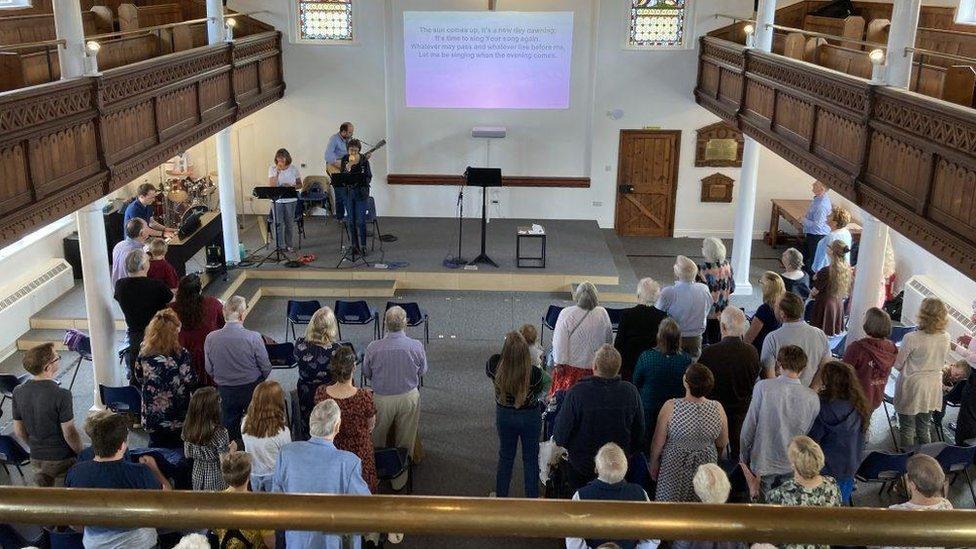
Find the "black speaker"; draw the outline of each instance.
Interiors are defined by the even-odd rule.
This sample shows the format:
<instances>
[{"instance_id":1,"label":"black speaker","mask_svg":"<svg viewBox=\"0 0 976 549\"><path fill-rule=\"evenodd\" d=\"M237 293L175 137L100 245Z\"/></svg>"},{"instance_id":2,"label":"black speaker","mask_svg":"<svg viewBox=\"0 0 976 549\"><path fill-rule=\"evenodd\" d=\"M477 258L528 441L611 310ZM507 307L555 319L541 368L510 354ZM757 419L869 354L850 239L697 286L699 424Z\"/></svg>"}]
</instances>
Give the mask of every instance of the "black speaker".
<instances>
[{"instance_id":1,"label":"black speaker","mask_svg":"<svg viewBox=\"0 0 976 549\"><path fill-rule=\"evenodd\" d=\"M73 272L73 276L75 280L79 280L83 278L81 261L79 236L76 231L63 239L63 252L65 260L71 265Z\"/></svg>"},{"instance_id":2,"label":"black speaker","mask_svg":"<svg viewBox=\"0 0 976 549\"><path fill-rule=\"evenodd\" d=\"M213 243L205 247L206 268L206 272L214 276L221 274L226 277L227 273L226 263L224 254L223 245L219 243Z\"/></svg>"},{"instance_id":3,"label":"black speaker","mask_svg":"<svg viewBox=\"0 0 976 549\"><path fill-rule=\"evenodd\" d=\"M116 202L111 204L111 208L104 212L104 221L109 261L111 262L112 252L115 246L124 239L124 229L123 224L125 203Z\"/></svg>"}]
</instances>

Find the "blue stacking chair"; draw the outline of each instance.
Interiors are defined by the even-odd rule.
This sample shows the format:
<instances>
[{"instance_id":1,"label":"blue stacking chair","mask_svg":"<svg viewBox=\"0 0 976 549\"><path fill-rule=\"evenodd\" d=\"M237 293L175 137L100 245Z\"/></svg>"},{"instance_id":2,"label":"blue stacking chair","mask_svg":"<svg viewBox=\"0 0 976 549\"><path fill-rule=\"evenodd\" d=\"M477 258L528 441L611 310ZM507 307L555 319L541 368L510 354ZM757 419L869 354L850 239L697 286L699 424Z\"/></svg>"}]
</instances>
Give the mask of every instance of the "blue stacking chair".
<instances>
[{"instance_id":1,"label":"blue stacking chair","mask_svg":"<svg viewBox=\"0 0 976 549\"><path fill-rule=\"evenodd\" d=\"M294 344L290 342L285 343L265 345L273 369L290 369L298 366L295 357Z\"/></svg>"},{"instance_id":2,"label":"blue stacking chair","mask_svg":"<svg viewBox=\"0 0 976 549\"><path fill-rule=\"evenodd\" d=\"M93 362L91 347L91 340L89 336L78 330L74 329L69 329L65 331L63 342L66 346L68 351L74 352L78 354L78 358L73 362L70 368L74 369L69 387L70 392L72 389L82 362L85 361Z\"/></svg>"},{"instance_id":3,"label":"blue stacking chair","mask_svg":"<svg viewBox=\"0 0 976 549\"><path fill-rule=\"evenodd\" d=\"M111 387L99 384L99 395L104 405L116 413L126 413L135 415L137 418L141 418L141 395L138 389L132 386L115 387Z\"/></svg>"},{"instance_id":4,"label":"blue stacking chair","mask_svg":"<svg viewBox=\"0 0 976 549\"><path fill-rule=\"evenodd\" d=\"M968 472L969 466L973 464L976 457L976 446L960 446L946 445L935 457L943 469L947 477L952 477L949 481L949 485L955 482L961 472L965 475L969 489L975 502L976 500L976 492L973 487L971 478Z\"/></svg>"},{"instance_id":5,"label":"blue stacking chair","mask_svg":"<svg viewBox=\"0 0 976 549\"><path fill-rule=\"evenodd\" d=\"M0 547L6 548L29 547L44 547L48 546L45 537L45 532L42 528L35 526L0 524Z\"/></svg>"},{"instance_id":6,"label":"blue stacking chair","mask_svg":"<svg viewBox=\"0 0 976 549\"><path fill-rule=\"evenodd\" d=\"M856 481L864 483L881 483L881 494L886 488L890 489L899 478L907 472L907 460L914 452L898 453L891 453L872 451L862 461L855 475Z\"/></svg>"},{"instance_id":7,"label":"blue stacking chair","mask_svg":"<svg viewBox=\"0 0 976 549\"><path fill-rule=\"evenodd\" d=\"M828 343L830 347L832 356L839 359L842 358L846 348L847 332L842 333L832 336L828 336Z\"/></svg>"},{"instance_id":8,"label":"blue stacking chair","mask_svg":"<svg viewBox=\"0 0 976 549\"><path fill-rule=\"evenodd\" d=\"M894 408L893 400L897 377L896 377L894 370L889 376L885 388L882 401L884 414L885 414L893 444L894 450L900 450L899 442L896 437L891 414L889 410L889 405Z\"/></svg>"},{"instance_id":9,"label":"blue stacking chair","mask_svg":"<svg viewBox=\"0 0 976 549\"><path fill-rule=\"evenodd\" d=\"M550 331L554 331L556 322L559 315L564 308L556 305L550 305L547 310L546 314L541 317L540 334L540 345L542 345L544 340L545 328L549 328Z\"/></svg>"},{"instance_id":10,"label":"blue stacking chair","mask_svg":"<svg viewBox=\"0 0 976 549\"><path fill-rule=\"evenodd\" d=\"M897 345L900 345L905 335L916 330L918 326L892 326L892 332L889 339Z\"/></svg>"},{"instance_id":11,"label":"blue stacking chair","mask_svg":"<svg viewBox=\"0 0 976 549\"><path fill-rule=\"evenodd\" d=\"M31 376L26 374L19 376L11 374L0 374L0 409L7 399L12 399L14 389L21 385L30 379Z\"/></svg>"},{"instance_id":12,"label":"blue stacking chair","mask_svg":"<svg viewBox=\"0 0 976 549\"><path fill-rule=\"evenodd\" d=\"M345 301L337 300L335 303L334 313L337 320L339 331L339 338L342 339L341 330L341 325L373 325L374 337L378 339L380 335L380 326L378 313L371 308L366 301L362 300L356 301Z\"/></svg>"},{"instance_id":13,"label":"blue stacking chair","mask_svg":"<svg viewBox=\"0 0 976 549\"><path fill-rule=\"evenodd\" d=\"M303 325L308 324L316 311L321 308L320 302L316 300L288 300L286 318L286 327L285 334L287 343L290 329L292 339L297 340L295 326L300 324Z\"/></svg>"},{"instance_id":14,"label":"blue stacking chair","mask_svg":"<svg viewBox=\"0 0 976 549\"><path fill-rule=\"evenodd\" d=\"M422 324L424 326L425 342L429 344L429 314L415 302L393 302L391 301L386 304L386 311L395 306L399 306L405 310L407 317L407 326L411 327L415 327Z\"/></svg>"},{"instance_id":15,"label":"blue stacking chair","mask_svg":"<svg viewBox=\"0 0 976 549\"><path fill-rule=\"evenodd\" d=\"M83 540L83 533L74 531L70 528L62 527L58 527L48 531L50 543L50 549L84 549Z\"/></svg>"},{"instance_id":16,"label":"blue stacking chair","mask_svg":"<svg viewBox=\"0 0 976 549\"><path fill-rule=\"evenodd\" d=\"M613 332L616 333L618 329L623 314L626 309L614 308L605 308L608 314L611 322Z\"/></svg>"},{"instance_id":17,"label":"blue stacking chair","mask_svg":"<svg viewBox=\"0 0 976 549\"><path fill-rule=\"evenodd\" d=\"M412 462L409 455L409 451L404 448L380 448L375 450L374 454L377 477L378 481L391 481L405 472L408 474L407 482L404 488L406 494L412 493L413 487L413 481Z\"/></svg>"},{"instance_id":18,"label":"blue stacking chair","mask_svg":"<svg viewBox=\"0 0 976 549\"><path fill-rule=\"evenodd\" d=\"M9 477L10 473L8 466L14 466L26 484L28 483L21 468L30 464L30 455L27 450L23 448L17 440L11 436L7 435L0 435L0 464Z\"/></svg>"}]
</instances>

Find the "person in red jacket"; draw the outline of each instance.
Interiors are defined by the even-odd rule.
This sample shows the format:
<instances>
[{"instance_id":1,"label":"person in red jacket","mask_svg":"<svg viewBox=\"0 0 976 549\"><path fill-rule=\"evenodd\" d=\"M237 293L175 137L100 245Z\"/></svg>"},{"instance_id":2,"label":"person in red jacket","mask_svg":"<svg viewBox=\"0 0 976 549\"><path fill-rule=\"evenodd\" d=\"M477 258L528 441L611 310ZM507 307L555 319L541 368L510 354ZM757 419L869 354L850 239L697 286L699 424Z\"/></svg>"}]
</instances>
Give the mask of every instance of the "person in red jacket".
<instances>
[{"instance_id":1,"label":"person in red jacket","mask_svg":"<svg viewBox=\"0 0 976 549\"><path fill-rule=\"evenodd\" d=\"M168 250L168 246L165 240L157 238L150 241L147 246L147 250L150 256L150 265L147 277L153 279L157 279L163 282L167 287L175 292L179 283L179 278L175 269L165 258L165 256Z\"/></svg>"},{"instance_id":2,"label":"person in red jacket","mask_svg":"<svg viewBox=\"0 0 976 549\"><path fill-rule=\"evenodd\" d=\"M897 346L889 339L892 329L890 316L882 309L874 307L865 312L863 328L867 336L848 345L843 358L844 362L853 366L872 410L880 406L884 396L884 391L893 365L897 356Z\"/></svg>"},{"instance_id":3,"label":"person in red jacket","mask_svg":"<svg viewBox=\"0 0 976 549\"><path fill-rule=\"evenodd\" d=\"M180 344L190 352L192 365L202 386L214 386L213 378L205 371L204 341L209 333L224 326L223 306L219 300L211 296L203 295L201 278L195 274L189 274L180 280L175 300L170 305L177 314L181 322L179 337Z\"/></svg>"}]
</instances>

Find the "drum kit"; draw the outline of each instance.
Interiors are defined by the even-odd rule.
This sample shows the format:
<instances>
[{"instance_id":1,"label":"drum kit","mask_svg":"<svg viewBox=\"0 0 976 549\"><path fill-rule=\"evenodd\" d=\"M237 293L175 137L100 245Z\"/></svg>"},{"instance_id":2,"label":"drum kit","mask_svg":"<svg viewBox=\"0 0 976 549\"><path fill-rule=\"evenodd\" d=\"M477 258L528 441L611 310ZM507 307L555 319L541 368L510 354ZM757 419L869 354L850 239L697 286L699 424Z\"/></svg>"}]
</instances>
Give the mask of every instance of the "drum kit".
<instances>
[{"instance_id":1,"label":"drum kit","mask_svg":"<svg viewBox=\"0 0 976 549\"><path fill-rule=\"evenodd\" d=\"M214 180L216 174L212 173L204 177L195 180L189 177L179 178L172 178L162 182L155 200L154 207L155 214L166 227L179 227L185 218L195 212L205 212L214 209L214 204L217 188Z\"/></svg>"}]
</instances>

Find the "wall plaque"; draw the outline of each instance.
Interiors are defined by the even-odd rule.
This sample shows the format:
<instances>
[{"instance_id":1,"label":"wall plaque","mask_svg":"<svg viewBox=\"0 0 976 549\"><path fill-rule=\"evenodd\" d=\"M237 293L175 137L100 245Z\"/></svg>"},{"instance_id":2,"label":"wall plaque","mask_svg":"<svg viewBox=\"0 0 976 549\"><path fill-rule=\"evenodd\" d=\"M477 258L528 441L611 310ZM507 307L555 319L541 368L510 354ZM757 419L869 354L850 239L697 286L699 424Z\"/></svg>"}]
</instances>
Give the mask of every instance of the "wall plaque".
<instances>
[{"instance_id":1,"label":"wall plaque","mask_svg":"<svg viewBox=\"0 0 976 549\"><path fill-rule=\"evenodd\" d=\"M743 146L743 138L741 132L723 122L718 122L697 130L695 167L741 167Z\"/></svg>"},{"instance_id":2,"label":"wall plaque","mask_svg":"<svg viewBox=\"0 0 976 549\"><path fill-rule=\"evenodd\" d=\"M720 173L714 173L701 180L701 202L731 203L734 181L732 178Z\"/></svg>"}]
</instances>

